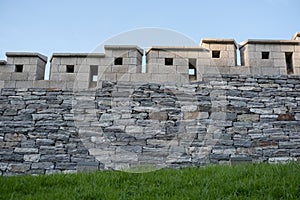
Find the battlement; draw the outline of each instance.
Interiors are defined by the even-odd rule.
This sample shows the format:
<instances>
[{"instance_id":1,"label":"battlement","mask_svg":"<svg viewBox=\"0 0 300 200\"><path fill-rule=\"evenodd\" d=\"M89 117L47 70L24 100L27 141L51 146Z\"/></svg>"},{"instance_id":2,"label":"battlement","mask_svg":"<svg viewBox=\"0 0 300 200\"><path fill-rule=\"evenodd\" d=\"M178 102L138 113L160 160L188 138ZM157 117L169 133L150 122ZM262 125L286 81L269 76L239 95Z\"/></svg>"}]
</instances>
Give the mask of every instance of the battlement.
<instances>
[{"instance_id":1,"label":"battlement","mask_svg":"<svg viewBox=\"0 0 300 200\"><path fill-rule=\"evenodd\" d=\"M250 39L238 45L234 39L216 39L206 38L202 39L199 46L192 47L178 46L154 46L144 51L140 47L132 45L105 45L105 53L55 53L51 56L50 63L50 80L44 80L45 68L47 61L47 57L38 53L10 52L6 52L7 61L0 61L0 88L7 87L19 88L22 87L35 87L40 88L51 87L70 88L77 87L83 89L101 87L101 81L147 82L162 83L162 82L183 83L187 83L195 81L201 81L204 75L240 74L245 75L300 75L300 32L298 32L289 40L266 40ZM239 58L241 65L237 65ZM143 56L146 62L143 65ZM236 55L240 52L240 57Z\"/></svg>"}]
</instances>

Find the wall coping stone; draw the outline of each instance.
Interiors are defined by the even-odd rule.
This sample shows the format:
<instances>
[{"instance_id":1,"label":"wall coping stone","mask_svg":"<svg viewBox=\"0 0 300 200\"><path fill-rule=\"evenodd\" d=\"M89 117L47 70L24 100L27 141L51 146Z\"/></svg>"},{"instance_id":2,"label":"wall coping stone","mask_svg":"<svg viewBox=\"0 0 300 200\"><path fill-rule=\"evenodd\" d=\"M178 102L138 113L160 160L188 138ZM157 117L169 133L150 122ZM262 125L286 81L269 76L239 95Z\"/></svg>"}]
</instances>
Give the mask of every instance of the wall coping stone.
<instances>
[{"instance_id":1,"label":"wall coping stone","mask_svg":"<svg viewBox=\"0 0 300 200\"><path fill-rule=\"evenodd\" d=\"M41 59L45 62L47 62L47 59L49 59L45 56L39 53L33 52L6 52L6 56L9 57L37 57Z\"/></svg>"}]
</instances>

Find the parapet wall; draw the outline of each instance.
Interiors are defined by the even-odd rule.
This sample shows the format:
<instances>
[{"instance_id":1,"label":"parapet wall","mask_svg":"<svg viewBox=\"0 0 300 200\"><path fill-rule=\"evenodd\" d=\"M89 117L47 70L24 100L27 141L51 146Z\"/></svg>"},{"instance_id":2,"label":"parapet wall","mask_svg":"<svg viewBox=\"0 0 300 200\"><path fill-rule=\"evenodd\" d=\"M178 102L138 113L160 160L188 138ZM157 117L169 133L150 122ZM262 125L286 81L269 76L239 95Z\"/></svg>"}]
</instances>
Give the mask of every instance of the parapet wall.
<instances>
[{"instance_id":1,"label":"parapet wall","mask_svg":"<svg viewBox=\"0 0 300 200\"><path fill-rule=\"evenodd\" d=\"M224 75L219 77L213 76L204 76L203 81L190 84L178 83L174 84L119 82L104 81L101 88L94 90L80 90L41 88L1 88L0 105L0 171L1 175L67 173L72 172L103 169L126 169L138 166L169 167L198 166L213 163L265 162L275 163L300 160L300 76L270 76Z\"/></svg>"},{"instance_id":2,"label":"parapet wall","mask_svg":"<svg viewBox=\"0 0 300 200\"><path fill-rule=\"evenodd\" d=\"M202 81L203 76L210 75L220 76L225 74L244 75L300 75L300 52L299 33L296 33L294 37L290 40L251 40L238 44L232 39L202 39L200 45L195 47L157 46L152 47L144 51L137 46L127 45L109 45L105 46L105 53L54 53L50 60L50 80L44 81L45 66L47 62L47 57L37 53L29 53L7 52L7 61L0 61L0 88L15 87L13 88L33 87L42 88L53 87L59 84L61 88L76 88L80 89L97 88L101 87L102 81L127 82L182 83ZM237 65L239 58L242 65ZM240 52L240 58L236 55Z\"/></svg>"}]
</instances>

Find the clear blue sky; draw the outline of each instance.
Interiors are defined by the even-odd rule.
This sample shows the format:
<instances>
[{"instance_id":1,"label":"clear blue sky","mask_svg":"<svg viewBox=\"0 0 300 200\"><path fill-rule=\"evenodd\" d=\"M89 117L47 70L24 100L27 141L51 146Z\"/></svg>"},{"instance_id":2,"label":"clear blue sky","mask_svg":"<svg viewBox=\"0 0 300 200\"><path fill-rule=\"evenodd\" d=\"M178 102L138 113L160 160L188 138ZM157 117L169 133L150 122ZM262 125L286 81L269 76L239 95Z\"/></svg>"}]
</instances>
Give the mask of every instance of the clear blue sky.
<instances>
[{"instance_id":1,"label":"clear blue sky","mask_svg":"<svg viewBox=\"0 0 300 200\"><path fill-rule=\"evenodd\" d=\"M268 38L273 39L290 39L294 33L300 31L300 0L204 0L179 1L173 0L153 0L149 1L137 0L111 0L107 1L85 0L0 0L0 21L1 25L0 36L0 59L5 59L5 51L28 51L39 52L49 57L55 52L91 52L104 41L122 32L138 28L149 27L165 28L175 30L193 39L198 43L203 37L220 38L233 38L238 42L250 39Z\"/></svg>"}]
</instances>

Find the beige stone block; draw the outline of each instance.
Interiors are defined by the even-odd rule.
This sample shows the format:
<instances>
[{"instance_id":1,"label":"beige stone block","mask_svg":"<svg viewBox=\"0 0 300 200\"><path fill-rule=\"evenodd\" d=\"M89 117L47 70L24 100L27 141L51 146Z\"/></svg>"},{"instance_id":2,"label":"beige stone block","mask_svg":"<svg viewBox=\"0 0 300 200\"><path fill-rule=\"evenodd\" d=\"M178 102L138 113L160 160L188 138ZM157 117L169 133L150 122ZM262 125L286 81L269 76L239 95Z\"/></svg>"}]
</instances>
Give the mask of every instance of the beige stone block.
<instances>
[{"instance_id":1,"label":"beige stone block","mask_svg":"<svg viewBox=\"0 0 300 200\"><path fill-rule=\"evenodd\" d=\"M11 80L12 78L12 73L10 72L2 72L4 73L0 73L0 80L2 81L7 80Z\"/></svg>"},{"instance_id":2,"label":"beige stone block","mask_svg":"<svg viewBox=\"0 0 300 200\"><path fill-rule=\"evenodd\" d=\"M179 73L187 73L188 71L188 66L186 65L178 65L180 66L176 66L176 72Z\"/></svg>"},{"instance_id":3,"label":"beige stone block","mask_svg":"<svg viewBox=\"0 0 300 200\"><path fill-rule=\"evenodd\" d=\"M16 86L16 81L12 80L8 80L10 81L4 81L4 88L15 88Z\"/></svg>"},{"instance_id":4,"label":"beige stone block","mask_svg":"<svg viewBox=\"0 0 300 200\"><path fill-rule=\"evenodd\" d=\"M294 52L295 51L294 46L295 45L281 45L280 47L282 52Z\"/></svg>"},{"instance_id":5,"label":"beige stone block","mask_svg":"<svg viewBox=\"0 0 300 200\"><path fill-rule=\"evenodd\" d=\"M104 76L104 80L109 81L116 82L117 78L117 77L116 73L105 73Z\"/></svg>"},{"instance_id":6,"label":"beige stone block","mask_svg":"<svg viewBox=\"0 0 300 200\"><path fill-rule=\"evenodd\" d=\"M271 45L259 44L255 44L255 51L258 52L267 51L271 51Z\"/></svg>"},{"instance_id":7,"label":"beige stone block","mask_svg":"<svg viewBox=\"0 0 300 200\"><path fill-rule=\"evenodd\" d=\"M174 58L173 61L173 65L177 65L175 66L180 65L184 65L188 66L188 59L186 58Z\"/></svg>"},{"instance_id":8,"label":"beige stone block","mask_svg":"<svg viewBox=\"0 0 300 200\"><path fill-rule=\"evenodd\" d=\"M17 72L13 72L11 78L13 79L11 80L22 81L27 81L29 76L28 77L28 73L24 72L19 73Z\"/></svg>"},{"instance_id":9,"label":"beige stone block","mask_svg":"<svg viewBox=\"0 0 300 200\"><path fill-rule=\"evenodd\" d=\"M274 65L272 66L277 67L287 66L286 65L286 63L284 59L274 59Z\"/></svg>"},{"instance_id":10,"label":"beige stone block","mask_svg":"<svg viewBox=\"0 0 300 200\"><path fill-rule=\"evenodd\" d=\"M75 81L85 82L89 82L89 73L74 73L74 74L70 74L71 76L70 75L70 80L66 80L69 81L72 81L72 77L71 79L72 75L76 76L75 77ZM62 74L61 76L62 80L64 80L66 79L63 79Z\"/></svg>"},{"instance_id":11,"label":"beige stone block","mask_svg":"<svg viewBox=\"0 0 300 200\"><path fill-rule=\"evenodd\" d=\"M154 50L152 50L146 55L146 59L158 58L159 56L159 55L158 51Z\"/></svg>"},{"instance_id":12,"label":"beige stone block","mask_svg":"<svg viewBox=\"0 0 300 200\"><path fill-rule=\"evenodd\" d=\"M294 59L293 64L295 67L300 67L300 59Z\"/></svg>"},{"instance_id":13,"label":"beige stone block","mask_svg":"<svg viewBox=\"0 0 300 200\"><path fill-rule=\"evenodd\" d=\"M151 82L162 82L163 80L167 80L168 76L167 74L162 74L154 73L152 74L151 75Z\"/></svg>"},{"instance_id":14,"label":"beige stone block","mask_svg":"<svg viewBox=\"0 0 300 200\"><path fill-rule=\"evenodd\" d=\"M250 66L252 67L248 67L250 71L250 74L255 75L261 75L262 74L261 67L257 66Z\"/></svg>"},{"instance_id":15,"label":"beige stone block","mask_svg":"<svg viewBox=\"0 0 300 200\"><path fill-rule=\"evenodd\" d=\"M199 52L198 53L198 59L210 59L211 57L211 53L208 51L201 51Z\"/></svg>"},{"instance_id":16,"label":"beige stone block","mask_svg":"<svg viewBox=\"0 0 300 200\"><path fill-rule=\"evenodd\" d=\"M32 88L33 86L33 81L16 81L16 88Z\"/></svg>"},{"instance_id":17,"label":"beige stone block","mask_svg":"<svg viewBox=\"0 0 300 200\"><path fill-rule=\"evenodd\" d=\"M281 50L280 46L282 46L278 44L274 44L272 45L271 46L271 51L274 52L280 52Z\"/></svg>"},{"instance_id":18,"label":"beige stone block","mask_svg":"<svg viewBox=\"0 0 300 200\"><path fill-rule=\"evenodd\" d=\"M236 51L236 49L235 45L231 44L227 44L226 46L226 50L229 51Z\"/></svg>"},{"instance_id":19,"label":"beige stone block","mask_svg":"<svg viewBox=\"0 0 300 200\"><path fill-rule=\"evenodd\" d=\"M137 58L123 58L123 65L126 65L133 64L131 65L142 64L138 62Z\"/></svg>"},{"instance_id":20,"label":"beige stone block","mask_svg":"<svg viewBox=\"0 0 300 200\"><path fill-rule=\"evenodd\" d=\"M4 88L4 81L1 81L0 79L0 89Z\"/></svg>"},{"instance_id":21,"label":"beige stone block","mask_svg":"<svg viewBox=\"0 0 300 200\"><path fill-rule=\"evenodd\" d=\"M115 65L111 67L111 72L114 73L126 73L130 70L129 69L128 65Z\"/></svg>"},{"instance_id":22,"label":"beige stone block","mask_svg":"<svg viewBox=\"0 0 300 200\"><path fill-rule=\"evenodd\" d=\"M130 78L131 81L134 82L150 82L151 80L151 74L142 73L140 74L130 74L131 77Z\"/></svg>"},{"instance_id":23,"label":"beige stone block","mask_svg":"<svg viewBox=\"0 0 300 200\"><path fill-rule=\"evenodd\" d=\"M64 81L75 81L77 78L76 73L65 73L60 75L60 79Z\"/></svg>"},{"instance_id":24,"label":"beige stone block","mask_svg":"<svg viewBox=\"0 0 300 200\"><path fill-rule=\"evenodd\" d=\"M211 43L209 46L209 49L212 50L225 50L225 52L227 48L227 44L215 44Z\"/></svg>"},{"instance_id":25,"label":"beige stone block","mask_svg":"<svg viewBox=\"0 0 300 200\"><path fill-rule=\"evenodd\" d=\"M276 75L280 74L280 72L279 68L275 67L277 68L273 67L262 67L261 69L262 75Z\"/></svg>"},{"instance_id":26,"label":"beige stone block","mask_svg":"<svg viewBox=\"0 0 300 200\"><path fill-rule=\"evenodd\" d=\"M103 58L93 57L88 57L83 61L86 61L82 63L84 64L91 65L102 65L103 64L102 59ZM78 63L78 60L77 61Z\"/></svg>"},{"instance_id":27,"label":"beige stone block","mask_svg":"<svg viewBox=\"0 0 300 200\"><path fill-rule=\"evenodd\" d=\"M279 75L287 75L287 71L286 67L281 67L277 68L279 69Z\"/></svg>"},{"instance_id":28,"label":"beige stone block","mask_svg":"<svg viewBox=\"0 0 300 200\"><path fill-rule=\"evenodd\" d=\"M58 73L59 71L59 66L60 65L51 63L50 68L50 73Z\"/></svg>"},{"instance_id":29,"label":"beige stone block","mask_svg":"<svg viewBox=\"0 0 300 200\"><path fill-rule=\"evenodd\" d=\"M78 58L74 57L65 57L61 58L60 64L65 65L76 65L76 59Z\"/></svg>"},{"instance_id":30,"label":"beige stone block","mask_svg":"<svg viewBox=\"0 0 300 200\"><path fill-rule=\"evenodd\" d=\"M222 67L217 67L219 73L222 74L226 74L230 73L230 71L231 67L225 66L220 66Z\"/></svg>"},{"instance_id":31,"label":"beige stone block","mask_svg":"<svg viewBox=\"0 0 300 200\"><path fill-rule=\"evenodd\" d=\"M272 59L263 59L259 60L259 65L263 67L273 67L274 63L274 60Z\"/></svg>"},{"instance_id":32,"label":"beige stone block","mask_svg":"<svg viewBox=\"0 0 300 200\"><path fill-rule=\"evenodd\" d=\"M300 67L295 67L294 70L294 74L296 75L300 75Z\"/></svg>"},{"instance_id":33,"label":"beige stone block","mask_svg":"<svg viewBox=\"0 0 300 200\"><path fill-rule=\"evenodd\" d=\"M207 66L214 65L214 59L208 58L202 59L204 58L201 58L197 59L197 67L202 66Z\"/></svg>"},{"instance_id":34,"label":"beige stone block","mask_svg":"<svg viewBox=\"0 0 300 200\"><path fill-rule=\"evenodd\" d=\"M66 88L66 82L64 81L50 81L49 86L49 88Z\"/></svg>"},{"instance_id":35,"label":"beige stone block","mask_svg":"<svg viewBox=\"0 0 300 200\"><path fill-rule=\"evenodd\" d=\"M251 52L255 52L256 50L256 45L254 44L248 44L242 48L245 48L245 51Z\"/></svg>"},{"instance_id":36,"label":"beige stone block","mask_svg":"<svg viewBox=\"0 0 300 200\"><path fill-rule=\"evenodd\" d=\"M251 73L250 68L248 67L232 67L228 68L230 69L230 74L246 75L250 75Z\"/></svg>"},{"instance_id":37,"label":"beige stone block","mask_svg":"<svg viewBox=\"0 0 300 200\"><path fill-rule=\"evenodd\" d=\"M183 75L179 74L168 74L167 76L167 80L166 78L167 82L169 82L180 83L181 81L181 76Z\"/></svg>"},{"instance_id":38,"label":"beige stone block","mask_svg":"<svg viewBox=\"0 0 300 200\"><path fill-rule=\"evenodd\" d=\"M123 73L125 74L117 74L117 81L125 82L129 82L131 77L132 76L128 73Z\"/></svg>"},{"instance_id":39,"label":"beige stone block","mask_svg":"<svg viewBox=\"0 0 300 200\"><path fill-rule=\"evenodd\" d=\"M30 65L28 64L27 66L27 64L23 66L23 72L36 73L37 69L37 65Z\"/></svg>"},{"instance_id":40,"label":"beige stone block","mask_svg":"<svg viewBox=\"0 0 300 200\"><path fill-rule=\"evenodd\" d=\"M171 73L176 73L176 66L160 66L158 70L158 73L168 74Z\"/></svg>"},{"instance_id":41,"label":"beige stone block","mask_svg":"<svg viewBox=\"0 0 300 200\"><path fill-rule=\"evenodd\" d=\"M7 57L7 63L10 64L14 64L14 57Z\"/></svg>"},{"instance_id":42,"label":"beige stone block","mask_svg":"<svg viewBox=\"0 0 300 200\"><path fill-rule=\"evenodd\" d=\"M15 57L13 61L13 64L30 64L30 57Z\"/></svg>"},{"instance_id":43,"label":"beige stone block","mask_svg":"<svg viewBox=\"0 0 300 200\"><path fill-rule=\"evenodd\" d=\"M176 56L175 52L169 51L165 50L167 51L160 50L162 51L159 51L159 58L175 58Z\"/></svg>"},{"instance_id":44,"label":"beige stone block","mask_svg":"<svg viewBox=\"0 0 300 200\"><path fill-rule=\"evenodd\" d=\"M15 65L9 64L5 64L7 65L0 65L0 71L1 73L4 72L2 73L9 72L14 72L15 70Z\"/></svg>"},{"instance_id":45,"label":"beige stone block","mask_svg":"<svg viewBox=\"0 0 300 200\"><path fill-rule=\"evenodd\" d=\"M282 52L270 52L269 57L271 59L285 59L285 54Z\"/></svg>"},{"instance_id":46,"label":"beige stone block","mask_svg":"<svg viewBox=\"0 0 300 200\"><path fill-rule=\"evenodd\" d=\"M57 65L62 64L60 63L61 59L60 57L53 57L51 61L51 64L59 64Z\"/></svg>"},{"instance_id":47,"label":"beige stone block","mask_svg":"<svg viewBox=\"0 0 300 200\"><path fill-rule=\"evenodd\" d=\"M33 87L36 88L49 88L50 86L50 82L52 81L46 80L39 80L37 81L33 81Z\"/></svg>"},{"instance_id":48,"label":"beige stone block","mask_svg":"<svg viewBox=\"0 0 300 200\"><path fill-rule=\"evenodd\" d=\"M297 51L299 54L300 50L300 45L294 47L296 53Z\"/></svg>"}]
</instances>

